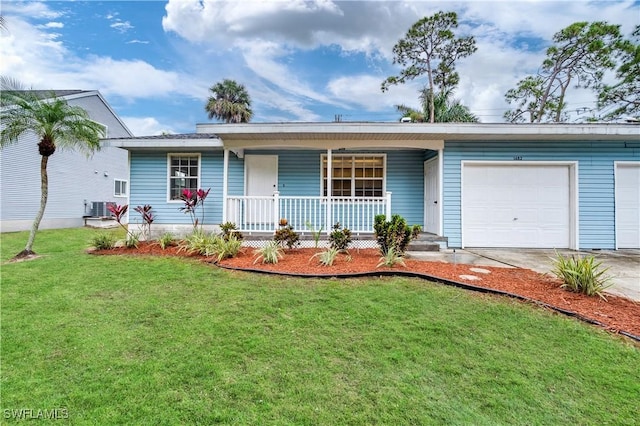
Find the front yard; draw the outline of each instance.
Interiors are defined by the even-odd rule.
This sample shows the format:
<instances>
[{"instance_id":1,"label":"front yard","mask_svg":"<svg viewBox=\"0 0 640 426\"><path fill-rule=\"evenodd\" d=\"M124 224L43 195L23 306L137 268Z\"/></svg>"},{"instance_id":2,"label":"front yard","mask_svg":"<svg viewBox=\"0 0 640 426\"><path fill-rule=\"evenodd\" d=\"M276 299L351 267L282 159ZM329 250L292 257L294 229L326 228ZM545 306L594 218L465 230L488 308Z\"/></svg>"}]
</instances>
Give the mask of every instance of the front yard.
<instances>
[{"instance_id":1,"label":"front yard","mask_svg":"<svg viewBox=\"0 0 640 426\"><path fill-rule=\"evenodd\" d=\"M6 422L17 418L19 412L56 409L73 424L466 424L631 424L637 420L637 406L640 393L640 349L629 342L582 323L509 300L486 296L408 278L331 280L289 279L227 271L189 259L87 255L85 251L94 229L40 231L34 249L44 257L29 262L2 264L1 310L2 414ZM1 258L3 263L22 248L27 234L2 234Z\"/></svg>"}]
</instances>

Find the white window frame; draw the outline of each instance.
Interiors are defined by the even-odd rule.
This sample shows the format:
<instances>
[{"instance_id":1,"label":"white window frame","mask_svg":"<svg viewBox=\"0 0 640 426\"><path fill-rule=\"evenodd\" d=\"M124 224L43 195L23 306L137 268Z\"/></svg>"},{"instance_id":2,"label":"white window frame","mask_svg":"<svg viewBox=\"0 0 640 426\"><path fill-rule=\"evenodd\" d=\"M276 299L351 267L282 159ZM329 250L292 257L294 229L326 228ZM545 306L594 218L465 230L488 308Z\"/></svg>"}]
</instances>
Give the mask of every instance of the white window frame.
<instances>
[{"instance_id":1,"label":"white window frame","mask_svg":"<svg viewBox=\"0 0 640 426\"><path fill-rule=\"evenodd\" d=\"M201 177L202 173L201 160L201 153L189 153L176 152L172 153L167 153L167 184L166 195L168 203L182 203L182 200L178 199L171 199L171 182L172 178L171 173L171 161L173 157L197 157L197 161L198 173L196 177L197 184L195 189L201 188ZM190 175L189 178L193 178Z\"/></svg>"},{"instance_id":2,"label":"white window frame","mask_svg":"<svg viewBox=\"0 0 640 426\"><path fill-rule=\"evenodd\" d=\"M128 197L129 189L129 185L127 180L121 179L114 179L114 197L121 197L125 198ZM120 185L120 192L116 191L116 186L119 181ZM122 191L122 186L123 182L125 185L125 191Z\"/></svg>"},{"instance_id":3,"label":"white window frame","mask_svg":"<svg viewBox=\"0 0 640 426\"><path fill-rule=\"evenodd\" d=\"M354 199L371 198L384 198L386 193L387 163L387 158L385 153L346 153L344 154L332 154L332 159L341 158L351 158L351 175L349 178L351 181L351 196L334 196L331 194L326 194L336 198L350 198ZM372 196L359 196L355 195L355 183L357 179L355 173L356 158L362 158L365 157L371 157L382 158L382 178L377 178L373 177L371 180L382 180L382 188L380 197ZM322 154L320 160L320 195L324 197L325 185L326 177L324 171L324 166L327 159L327 154ZM342 179L339 177L332 176L332 180Z\"/></svg>"}]
</instances>

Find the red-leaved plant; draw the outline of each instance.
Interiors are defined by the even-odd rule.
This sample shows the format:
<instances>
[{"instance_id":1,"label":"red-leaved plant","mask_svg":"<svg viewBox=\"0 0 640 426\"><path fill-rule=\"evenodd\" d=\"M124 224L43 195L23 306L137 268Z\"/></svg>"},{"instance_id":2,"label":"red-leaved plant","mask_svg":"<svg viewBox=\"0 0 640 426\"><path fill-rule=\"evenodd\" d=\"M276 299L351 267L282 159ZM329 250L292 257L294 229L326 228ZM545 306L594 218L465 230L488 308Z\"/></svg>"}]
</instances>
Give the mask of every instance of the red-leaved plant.
<instances>
[{"instance_id":1,"label":"red-leaved plant","mask_svg":"<svg viewBox=\"0 0 640 426\"><path fill-rule=\"evenodd\" d=\"M122 223L123 218L128 210L129 205L108 204L107 209L113 214L116 221L127 233L127 240L136 241L138 240L138 235L130 231L126 225ZM140 214L143 220L142 227L142 231L145 238L149 236L151 223L155 220L154 219L152 208L149 204L144 206L137 206L134 210Z\"/></svg>"},{"instance_id":2,"label":"red-leaved plant","mask_svg":"<svg viewBox=\"0 0 640 426\"><path fill-rule=\"evenodd\" d=\"M108 204L107 209L113 214L115 219L120 226L129 234L128 228L122 223L122 219L128 210L128 205Z\"/></svg>"},{"instance_id":3,"label":"red-leaved plant","mask_svg":"<svg viewBox=\"0 0 640 426\"><path fill-rule=\"evenodd\" d=\"M134 210L140 214L143 222L142 225L142 232L145 239L148 239L150 235L151 224L152 224L154 220L154 216L152 210L152 205L145 205L143 206L137 206Z\"/></svg>"},{"instance_id":4,"label":"red-leaved plant","mask_svg":"<svg viewBox=\"0 0 640 426\"><path fill-rule=\"evenodd\" d=\"M200 189L196 191L192 191L188 189L183 189L180 199L184 202L184 206L179 209L183 212L189 214L195 231L197 230L199 224L201 225L204 221L204 202L208 195L211 188L206 190ZM202 220L201 222L197 216L197 211L198 206L201 206L201 216Z\"/></svg>"}]
</instances>

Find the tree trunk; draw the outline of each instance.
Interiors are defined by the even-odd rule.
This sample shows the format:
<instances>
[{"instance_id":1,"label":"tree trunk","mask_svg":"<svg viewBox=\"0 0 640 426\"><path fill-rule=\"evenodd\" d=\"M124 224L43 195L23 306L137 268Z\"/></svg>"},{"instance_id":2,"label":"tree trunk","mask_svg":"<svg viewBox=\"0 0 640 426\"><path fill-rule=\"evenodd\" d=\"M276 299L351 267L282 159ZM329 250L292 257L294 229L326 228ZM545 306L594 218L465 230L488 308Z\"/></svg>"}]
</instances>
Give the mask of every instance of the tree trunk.
<instances>
[{"instance_id":1,"label":"tree trunk","mask_svg":"<svg viewBox=\"0 0 640 426\"><path fill-rule=\"evenodd\" d=\"M32 250L36 234L39 228L40 223L43 217L47 202L48 194L48 182L47 165L49 156L42 156L41 161L41 193L40 208L35 218L31 228L29 238L24 250L15 257L22 257L35 254Z\"/></svg>"}]
</instances>

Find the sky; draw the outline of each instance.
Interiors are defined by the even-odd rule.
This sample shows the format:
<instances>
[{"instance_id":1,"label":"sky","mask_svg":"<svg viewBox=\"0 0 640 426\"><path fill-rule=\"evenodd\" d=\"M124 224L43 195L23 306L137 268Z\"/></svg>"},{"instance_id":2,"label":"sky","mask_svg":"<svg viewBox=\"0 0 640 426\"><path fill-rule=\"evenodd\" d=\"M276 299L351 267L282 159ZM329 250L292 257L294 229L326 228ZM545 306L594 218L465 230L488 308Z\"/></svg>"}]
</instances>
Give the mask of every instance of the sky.
<instances>
[{"instance_id":1,"label":"sky","mask_svg":"<svg viewBox=\"0 0 640 426\"><path fill-rule=\"evenodd\" d=\"M440 11L456 11L460 24L455 33L460 36L472 35L476 38L477 53L456 63L461 80L454 95L484 122L500 122L509 105L504 100L505 92L523 78L538 71L554 34L574 22L597 20L619 25L627 37L640 22L640 1L625 0L589 1L584 0L480 1L380 1L285 0L249 1L184 0L152 1L1 1L0 8L6 27L0 37L0 75L11 77L34 89L69 89L98 90L136 136L195 132L196 123L211 123L204 108L212 85L228 77L245 86L252 100L253 122L331 122L339 115L343 121L396 121L401 117L394 105L419 106L418 92L427 81L422 77L382 92L379 85L389 76L397 75L401 68L393 63L393 47L415 21ZM590 91L574 90L568 103L572 121L582 121L595 106L595 95Z\"/></svg>"}]
</instances>

